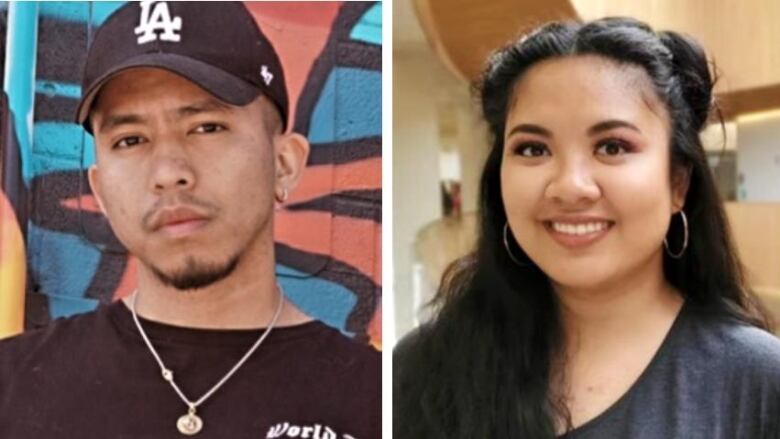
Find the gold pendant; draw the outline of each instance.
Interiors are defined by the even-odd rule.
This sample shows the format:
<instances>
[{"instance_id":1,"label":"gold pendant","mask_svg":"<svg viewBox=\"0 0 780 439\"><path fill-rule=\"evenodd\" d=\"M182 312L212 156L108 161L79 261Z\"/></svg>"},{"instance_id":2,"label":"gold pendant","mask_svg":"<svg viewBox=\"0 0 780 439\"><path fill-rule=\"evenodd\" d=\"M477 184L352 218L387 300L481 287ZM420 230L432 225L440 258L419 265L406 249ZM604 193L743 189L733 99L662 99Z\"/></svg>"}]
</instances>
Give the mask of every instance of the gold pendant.
<instances>
[{"instance_id":1,"label":"gold pendant","mask_svg":"<svg viewBox=\"0 0 780 439\"><path fill-rule=\"evenodd\" d=\"M180 432L185 435L191 436L196 434L202 430L203 424L202 419L195 414L195 409L191 408L187 414L183 415L178 419L177 423L177 427Z\"/></svg>"}]
</instances>

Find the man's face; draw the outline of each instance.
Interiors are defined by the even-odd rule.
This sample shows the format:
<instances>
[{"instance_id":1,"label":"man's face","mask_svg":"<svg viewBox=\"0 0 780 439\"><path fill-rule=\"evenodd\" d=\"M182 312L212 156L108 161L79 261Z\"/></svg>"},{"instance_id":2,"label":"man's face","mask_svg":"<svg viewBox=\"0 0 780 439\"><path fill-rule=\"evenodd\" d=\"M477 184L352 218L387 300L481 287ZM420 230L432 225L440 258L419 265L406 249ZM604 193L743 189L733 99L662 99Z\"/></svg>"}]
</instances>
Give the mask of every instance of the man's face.
<instances>
[{"instance_id":1,"label":"man's face","mask_svg":"<svg viewBox=\"0 0 780 439\"><path fill-rule=\"evenodd\" d=\"M265 124L272 106L261 98L243 107L227 105L183 77L160 69L136 68L119 75L103 87L94 107L91 120L95 136L97 164L89 170L90 183L116 235L129 251L165 283L180 289L203 287L227 276L243 257L263 246L272 246L272 218L276 180L274 173L276 156L271 128Z\"/></svg>"}]
</instances>

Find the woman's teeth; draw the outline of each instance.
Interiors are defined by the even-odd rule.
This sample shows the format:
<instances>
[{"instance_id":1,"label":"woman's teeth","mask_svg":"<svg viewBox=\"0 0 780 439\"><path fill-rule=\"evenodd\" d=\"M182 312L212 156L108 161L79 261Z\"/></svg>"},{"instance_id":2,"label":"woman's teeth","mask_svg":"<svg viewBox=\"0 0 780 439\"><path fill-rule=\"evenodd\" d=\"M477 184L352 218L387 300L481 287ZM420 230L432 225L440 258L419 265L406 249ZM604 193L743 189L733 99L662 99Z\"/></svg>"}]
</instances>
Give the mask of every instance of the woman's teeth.
<instances>
[{"instance_id":1,"label":"woman's teeth","mask_svg":"<svg viewBox=\"0 0 780 439\"><path fill-rule=\"evenodd\" d=\"M555 231L566 234L575 235L584 235L598 232L606 229L610 226L608 222L599 222L575 224L552 222L552 227Z\"/></svg>"}]
</instances>

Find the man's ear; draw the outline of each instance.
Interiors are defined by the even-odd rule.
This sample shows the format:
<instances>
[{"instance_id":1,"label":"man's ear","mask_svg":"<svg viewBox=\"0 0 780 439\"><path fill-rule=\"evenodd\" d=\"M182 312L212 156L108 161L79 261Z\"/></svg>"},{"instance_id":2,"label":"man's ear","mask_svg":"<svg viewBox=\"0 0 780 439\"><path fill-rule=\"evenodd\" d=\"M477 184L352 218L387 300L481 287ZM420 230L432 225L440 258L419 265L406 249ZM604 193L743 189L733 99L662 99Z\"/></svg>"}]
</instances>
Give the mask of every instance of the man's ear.
<instances>
[{"instance_id":1,"label":"man's ear","mask_svg":"<svg viewBox=\"0 0 780 439\"><path fill-rule=\"evenodd\" d=\"M87 175L88 175L88 181L92 192L102 213L107 216L105 208L103 203L102 192L102 188L99 183L98 174L99 170L97 165L94 164L89 167Z\"/></svg>"},{"instance_id":2,"label":"man's ear","mask_svg":"<svg viewBox=\"0 0 780 439\"><path fill-rule=\"evenodd\" d=\"M288 194L296 187L305 168L310 150L310 146L308 140L300 134L292 133L278 134L274 136L275 164L275 189L276 199L281 202L284 202Z\"/></svg>"},{"instance_id":3,"label":"man's ear","mask_svg":"<svg viewBox=\"0 0 780 439\"><path fill-rule=\"evenodd\" d=\"M673 214L683 209L689 188L692 171L691 165L686 167L681 167L673 171L674 172L672 180L672 200Z\"/></svg>"}]
</instances>

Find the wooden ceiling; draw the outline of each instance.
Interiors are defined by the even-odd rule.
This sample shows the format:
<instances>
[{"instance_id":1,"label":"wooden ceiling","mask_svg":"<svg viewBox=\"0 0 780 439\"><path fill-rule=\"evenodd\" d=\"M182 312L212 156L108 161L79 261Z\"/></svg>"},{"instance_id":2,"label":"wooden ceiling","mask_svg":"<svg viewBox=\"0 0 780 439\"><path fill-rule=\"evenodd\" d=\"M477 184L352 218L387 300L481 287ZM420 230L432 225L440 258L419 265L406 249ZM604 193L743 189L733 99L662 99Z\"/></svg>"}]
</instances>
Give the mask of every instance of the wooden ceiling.
<instances>
[{"instance_id":1,"label":"wooden ceiling","mask_svg":"<svg viewBox=\"0 0 780 439\"><path fill-rule=\"evenodd\" d=\"M702 43L717 66L720 78L716 86L721 106L727 119L746 113L780 108L780 4L779 0L647 0L643 1L605 0L413 0L420 21L430 44L448 67L465 80L472 80L480 73L485 59L492 50L543 22L560 19L578 19L589 20L606 16L631 16L647 22L657 30L673 30L689 34Z\"/></svg>"}]
</instances>

